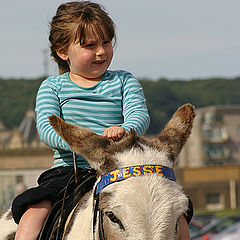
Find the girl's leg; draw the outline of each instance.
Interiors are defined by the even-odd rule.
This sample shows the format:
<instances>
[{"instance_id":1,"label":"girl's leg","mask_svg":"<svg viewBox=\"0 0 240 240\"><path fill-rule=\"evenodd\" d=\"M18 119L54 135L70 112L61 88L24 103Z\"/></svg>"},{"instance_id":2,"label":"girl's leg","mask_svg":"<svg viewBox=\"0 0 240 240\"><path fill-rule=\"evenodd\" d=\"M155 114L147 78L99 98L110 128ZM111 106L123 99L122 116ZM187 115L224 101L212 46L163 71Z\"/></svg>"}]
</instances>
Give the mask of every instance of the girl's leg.
<instances>
[{"instance_id":1,"label":"girl's leg","mask_svg":"<svg viewBox=\"0 0 240 240\"><path fill-rule=\"evenodd\" d=\"M21 218L20 222L19 223L15 238L15 240L35 240L37 237L42 227L44 222L50 211L52 205L50 200L43 200L42 202L29 206L26 211Z\"/></svg>"},{"instance_id":2,"label":"girl's leg","mask_svg":"<svg viewBox=\"0 0 240 240\"><path fill-rule=\"evenodd\" d=\"M188 225L185 217L182 215L179 220L179 224L180 230L178 237L179 240L190 240L189 232L188 227Z\"/></svg>"}]
</instances>

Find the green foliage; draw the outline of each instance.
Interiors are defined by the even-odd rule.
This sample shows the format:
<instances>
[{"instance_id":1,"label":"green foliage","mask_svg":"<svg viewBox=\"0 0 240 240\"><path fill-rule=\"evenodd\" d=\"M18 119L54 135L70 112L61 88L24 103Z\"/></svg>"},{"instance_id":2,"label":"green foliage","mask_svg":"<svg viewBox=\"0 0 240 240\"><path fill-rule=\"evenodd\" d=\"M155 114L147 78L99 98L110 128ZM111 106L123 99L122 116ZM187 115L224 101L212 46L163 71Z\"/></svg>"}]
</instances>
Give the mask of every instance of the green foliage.
<instances>
[{"instance_id":1,"label":"green foliage","mask_svg":"<svg viewBox=\"0 0 240 240\"><path fill-rule=\"evenodd\" d=\"M198 108L210 105L240 104L240 78L231 79L215 78L213 79L200 80L182 81L168 81L164 79L161 79L157 81L150 81L145 79L141 81L144 91L147 102L148 107L151 118L151 123L147 134L154 134L160 131L164 126L179 106L186 103L190 103L194 105Z\"/></svg>"},{"instance_id":2,"label":"green foliage","mask_svg":"<svg viewBox=\"0 0 240 240\"><path fill-rule=\"evenodd\" d=\"M0 118L3 123L7 129L11 129L19 125L24 116L26 111L34 109L35 103L36 94L39 87L43 79L29 80L20 79L18 80L6 80L0 79Z\"/></svg>"},{"instance_id":3,"label":"green foliage","mask_svg":"<svg viewBox=\"0 0 240 240\"><path fill-rule=\"evenodd\" d=\"M191 103L198 108L210 105L239 104L240 94L240 78L231 79L215 78L213 79L197 79L189 81L178 80L170 81L164 79L160 79L157 81L153 81L146 79L141 79L140 81L144 90L151 119L151 124L147 134L154 134L160 131L178 107L185 103ZM24 116L25 112L30 109L34 109L36 93L43 79L23 80L25 79L13 80L6 80L0 79L0 119L8 129L11 129L18 125Z\"/></svg>"}]
</instances>

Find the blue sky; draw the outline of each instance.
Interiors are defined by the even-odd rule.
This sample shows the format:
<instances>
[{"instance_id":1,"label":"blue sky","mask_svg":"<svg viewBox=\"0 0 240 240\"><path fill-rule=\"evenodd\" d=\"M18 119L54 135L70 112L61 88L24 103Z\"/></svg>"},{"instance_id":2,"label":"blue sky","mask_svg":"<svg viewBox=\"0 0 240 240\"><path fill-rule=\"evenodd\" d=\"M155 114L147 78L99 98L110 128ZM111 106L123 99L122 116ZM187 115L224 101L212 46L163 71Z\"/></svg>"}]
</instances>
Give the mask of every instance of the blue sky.
<instances>
[{"instance_id":1,"label":"blue sky","mask_svg":"<svg viewBox=\"0 0 240 240\"><path fill-rule=\"evenodd\" d=\"M239 26L240 18L239 10L240 6L240 0L149 0L145 1L139 0L95 0L104 6L115 22L117 33L117 48L110 69L124 69L129 71L139 78L146 77L153 79L164 77L171 79L183 79L217 77L233 77L240 76L240 30ZM1 0L0 15L1 36L0 41L1 56L0 61L0 77L7 78L13 77L17 78L21 77L32 78L38 77L44 74L44 50L48 49L48 24L59 5L66 1L54 0L17 0L5 1ZM48 58L48 74L57 74L57 66Z\"/></svg>"}]
</instances>

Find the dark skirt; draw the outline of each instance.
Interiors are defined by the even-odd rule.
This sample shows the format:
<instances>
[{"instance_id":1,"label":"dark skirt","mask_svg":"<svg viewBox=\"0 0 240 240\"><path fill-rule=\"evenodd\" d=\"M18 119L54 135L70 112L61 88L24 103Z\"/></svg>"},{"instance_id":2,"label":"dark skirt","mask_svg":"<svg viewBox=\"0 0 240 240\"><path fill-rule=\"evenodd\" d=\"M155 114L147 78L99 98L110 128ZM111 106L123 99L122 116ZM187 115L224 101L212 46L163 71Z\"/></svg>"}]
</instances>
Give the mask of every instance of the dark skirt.
<instances>
[{"instance_id":1,"label":"dark skirt","mask_svg":"<svg viewBox=\"0 0 240 240\"><path fill-rule=\"evenodd\" d=\"M14 221L18 224L22 216L30 205L36 204L44 200L49 200L52 202L52 206L64 193L64 191L71 177L73 177L74 173L73 167L57 167L48 170L42 173L38 179L38 186L29 189L24 192L16 197L13 201L12 206L12 213ZM78 180L79 182L87 176L92 174L95 175L95 171L91 169L84 169L78 168ZM71 186L72 190L73 192L73 186Z\"/></svg>"}]
</instances>

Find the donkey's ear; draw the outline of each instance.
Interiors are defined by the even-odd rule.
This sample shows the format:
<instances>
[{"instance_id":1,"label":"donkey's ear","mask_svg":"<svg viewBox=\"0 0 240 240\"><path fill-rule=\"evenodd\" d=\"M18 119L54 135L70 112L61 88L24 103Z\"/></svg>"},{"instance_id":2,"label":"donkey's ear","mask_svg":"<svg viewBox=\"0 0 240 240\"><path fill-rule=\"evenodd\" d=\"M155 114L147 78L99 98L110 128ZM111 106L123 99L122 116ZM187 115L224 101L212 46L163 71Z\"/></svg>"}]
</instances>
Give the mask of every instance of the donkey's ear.
<instances>
[{"instance_id":1,"label":"donkey's ear","mask_svg":"<svg viewBox=\"0 0 240 240\"><path fill-rule=\"evenodd\" d=\"M91 130L80 126L70 125L72 124L67 123L59 117L55 115L53 115L49 117L48 116L50 124L54 129L69 145L72 151L73 151L84 156L91 166L98 171L100 171L101 166L105 163L106 159L109 159L109 153L108 149L109 149L110 142L109 140L98 135Z\"/></svg>"},{"instance_id":2,"label":"donkey's ear","mask_svg":"<svg viewBox=\"0 0 240 240\"><path fill-rule=\"evenodd\" d=\"M189 104L185 104L179 108L178 109L174 114L169 122L156 138L153 140L155 144L162 148L164 148L169 155L170 159L175 162L177 156L181 150L187 139L190 136L193 125L193 121L195 116L195 109L193 105Z\"/></svg>"}]
</instances>

